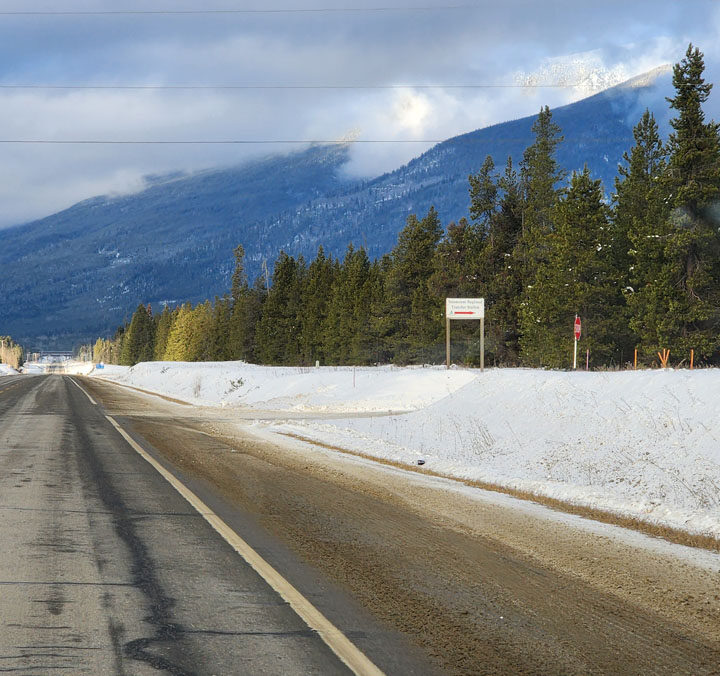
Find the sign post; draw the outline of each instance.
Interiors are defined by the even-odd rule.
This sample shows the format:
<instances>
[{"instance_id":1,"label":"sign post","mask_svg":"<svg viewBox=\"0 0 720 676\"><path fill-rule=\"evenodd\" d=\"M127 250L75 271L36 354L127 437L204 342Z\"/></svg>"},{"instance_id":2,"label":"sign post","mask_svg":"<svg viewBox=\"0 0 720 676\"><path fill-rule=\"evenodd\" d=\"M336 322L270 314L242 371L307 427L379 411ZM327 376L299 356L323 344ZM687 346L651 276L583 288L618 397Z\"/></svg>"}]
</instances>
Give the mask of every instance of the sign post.
<instances>
[{"instance_id":1,"label":"sign post","mask_svg":"<svg viewBox=\"0 0 720 676\"><path fill-rule=\"evenodd\" d=\"M580 319L576 314L574 324L574 348L573 367L574 371L577 367L577 344L579 339L581 335L581 321Z\"/></svg>"},{"instance_id":2,"label":"sign post","mask_svg":"<svg viewBox=\"0 0 720 676\"><path fill-rule=\"evenodd\" d=\"M485 311L484 302L484 298L446 298L446 368L450 368L450 319L471 320L475 320L479 319L481 323L481 335L480 339L481 359L481 371L484 371L484 317Z\"/></svg>"}]
</instances>

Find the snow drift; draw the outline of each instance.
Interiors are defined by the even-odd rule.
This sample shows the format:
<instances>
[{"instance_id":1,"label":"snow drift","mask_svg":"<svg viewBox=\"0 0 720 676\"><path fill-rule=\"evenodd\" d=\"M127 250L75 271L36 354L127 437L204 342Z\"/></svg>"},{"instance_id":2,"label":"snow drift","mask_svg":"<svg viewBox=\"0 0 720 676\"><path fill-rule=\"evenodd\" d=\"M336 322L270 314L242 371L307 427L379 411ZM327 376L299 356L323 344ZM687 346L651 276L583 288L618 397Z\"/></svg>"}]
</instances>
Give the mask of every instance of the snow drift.
<instances>
[{"instance_id":1,"label":"snow drift","mask_svg":"<svg viewBox=\"0 0 720 676\"><path fill-rule=\"evenodd\" d=\"M287 410L287 420L264 422L271 431L289 433L345 449L406 464L425 459L425 467L450 476L495 484L720 538L720 370L575 373L519 369L492 369L482 373L472 369L416 368L275 368L233 362L200 364L148 363L129 368L109 367L94 374L199 404L257 409ZM304 419L292 419L295 411L304 411ZM306 418L314 410L318 416Z\"/></svg>"}]
</instances>

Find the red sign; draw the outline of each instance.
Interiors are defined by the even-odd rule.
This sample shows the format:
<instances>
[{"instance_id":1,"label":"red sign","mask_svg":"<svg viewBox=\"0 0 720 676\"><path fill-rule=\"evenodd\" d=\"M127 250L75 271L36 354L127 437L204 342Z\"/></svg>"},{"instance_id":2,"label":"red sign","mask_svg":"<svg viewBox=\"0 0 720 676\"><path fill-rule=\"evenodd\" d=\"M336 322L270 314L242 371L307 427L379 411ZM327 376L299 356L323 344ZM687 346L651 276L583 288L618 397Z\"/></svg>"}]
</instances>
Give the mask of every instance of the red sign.
<instances>
[{"instance_id":1,"label":"red sign","mask_svg":"<svg viewBox=\"0 0 720 676\"><path fill-rule=\"evenodd\" d=\"M579 340L581 335L581 321L579 317L575 317L574 328L574 332L575 340Z\"/></svg>"}]
</instances>

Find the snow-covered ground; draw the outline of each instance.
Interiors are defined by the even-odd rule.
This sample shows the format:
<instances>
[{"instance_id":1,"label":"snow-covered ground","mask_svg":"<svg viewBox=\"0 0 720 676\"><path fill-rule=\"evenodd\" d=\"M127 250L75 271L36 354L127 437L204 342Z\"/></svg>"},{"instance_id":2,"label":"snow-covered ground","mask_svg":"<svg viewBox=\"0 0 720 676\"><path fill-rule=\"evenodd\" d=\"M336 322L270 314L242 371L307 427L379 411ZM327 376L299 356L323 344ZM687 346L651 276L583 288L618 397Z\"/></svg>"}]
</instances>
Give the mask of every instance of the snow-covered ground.
<instances>
[{"instance_id":1,"label":"snow-covered ground","mask_svg":"<svg viewBox=\"0 0 720 676\"><path fill-rule=\"evenodd\" d=\"M0 376L11 375L16 375L19 373L9 365L4 363L0 363Z\"/></svg>"},{"instance_id":2,"label":"snow-covered ground","mask_svg":"<svg viewBox=\"0 0 720 676\"><path fill-rule=\"evenodd\" d=\"M575 373L520 369L490 369L483 373L476 370L433 368L273 368L233 362L196 364L174 363L144 363L131 368L110 366L93 374L202 405L288 411L287 419L267 423L272 431L288 433L361 453L410 465L424 458L426 467L443 474L500 485L720 538L720 370ZM293 419L293 412L304 412L304 419ZM317 418L306 416L315 410Z\"/></svg>"}]
</instances>

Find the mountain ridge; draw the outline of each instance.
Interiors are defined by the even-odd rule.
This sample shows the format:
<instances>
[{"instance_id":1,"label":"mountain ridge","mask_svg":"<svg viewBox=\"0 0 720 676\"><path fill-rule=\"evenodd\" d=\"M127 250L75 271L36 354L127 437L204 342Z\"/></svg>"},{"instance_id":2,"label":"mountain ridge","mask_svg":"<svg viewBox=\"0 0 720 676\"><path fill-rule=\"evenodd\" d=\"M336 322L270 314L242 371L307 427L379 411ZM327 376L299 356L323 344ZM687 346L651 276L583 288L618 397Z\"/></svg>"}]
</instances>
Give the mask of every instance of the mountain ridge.
<instances>
[{"instance_id":1,"label":"mountain ridge","mask_svg":"<svg viewBox=\"0 0 720 676\"><path fill-rule=\"evenodd\" d=\"M526 116L462 134L443 141L397 169L371 179L355 179L345 175L352 143L312 147L292 153L255 159L238 167L205 170L158 181L158 177L138 193L89 198L53 215L0 231L0 263L4 271L0 292L3 298L3 330L30 346L67 346L108 333L128 316L139 302L197 302L228 291L232 265L232 249L241 242L245 248L249 276L258 274L264 260L271 266L280 249L312 258L319 244L335 255L341 255L349 242L365 246L372 257L389 252L409 213L423 214L434 205L445 225L468 213L467 175L477 171L488 153L501 170L509 154L517 166L524 150L532 141L531 127L536 116ZM622 88L627 82L552 111L567 141L558 148L558 162L567 170L581 169L585 162L610 192L622 153L632 146L632 129L645 99L658 99L666 70L638 86Z\"/></svg>"}]
</instances>

